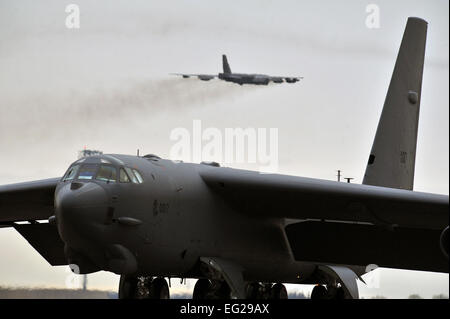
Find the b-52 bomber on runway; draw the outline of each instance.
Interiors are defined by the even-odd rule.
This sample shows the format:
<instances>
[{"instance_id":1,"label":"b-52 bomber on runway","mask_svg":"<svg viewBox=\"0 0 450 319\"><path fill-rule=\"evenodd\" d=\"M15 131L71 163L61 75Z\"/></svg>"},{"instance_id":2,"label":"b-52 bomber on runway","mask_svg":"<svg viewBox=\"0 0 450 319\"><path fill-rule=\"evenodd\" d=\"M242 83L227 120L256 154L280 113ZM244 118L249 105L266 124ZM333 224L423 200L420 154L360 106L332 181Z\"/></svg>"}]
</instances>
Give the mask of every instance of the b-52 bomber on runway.
<instances>
[{"instance_id":1,"label":"b-52 bomber on runway","mask_svg":"<svg viewBox=\"0 0 450 319\"><path fill-rule=\"evenodd\" d=\"M315 284L311 297L317 299L359 298L357 280L375 266L448 273L449 196L413 191L417 137L427 26L426 21L409 17L370 155L362 185L274 174L268 174L220 167L206 163L196 164L172 162L155 156L101 155L82 158L73 163L62 177L31 182L0 186L0 227L14 227L51 265L69 265L82 274L106 270L120 275L119 298L134 298L144 290L147 298L169 298L169 287L166 278L196 278L193 299L212 298L288 298L284 283L301 284Z\"/></svg>"},{"instance_id":2,"label":"b-52 bomber on runway","mask_svg":"<svg viewBox=\"0 0 450 319\"><path fill-rule=\"evenodd\" d=\"M201 80L206 81L216 78L229 82L237 83L241 85L245 84L262 85L267 85L271 82L278 83L294 83L299 81L302 77L271 76L262 74L256 74L234 73L232 72L227 59L226 55L222 55L223 63L223 73L219 73L218 75L200 74L188 74L172 73L172 75L176 75L181 76L184 78L196 77Z\"/></svg>"}]
</instances>

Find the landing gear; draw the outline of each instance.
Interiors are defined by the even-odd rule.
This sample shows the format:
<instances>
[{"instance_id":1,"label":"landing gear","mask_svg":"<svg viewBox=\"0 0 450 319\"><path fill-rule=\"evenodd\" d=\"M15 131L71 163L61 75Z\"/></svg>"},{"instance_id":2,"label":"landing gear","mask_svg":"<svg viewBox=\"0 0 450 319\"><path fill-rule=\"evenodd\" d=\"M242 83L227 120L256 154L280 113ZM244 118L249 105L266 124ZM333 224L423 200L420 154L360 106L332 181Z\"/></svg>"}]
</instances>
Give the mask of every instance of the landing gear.
<instances>
[{"instance_id":1,"label":"landing gear","mask_svg":"<svg viewBox=\"0 0 450 319\"><path fill-rule=\"evenodd\" d=\"M165 279L161 278L144 277L128 276L122 275L120 279L119 288L119 299L170 299L169 288Z\"/></svg>"},{"instance_id":2,"label":"landing gear","mask_svg":"<svg viewBox=\"0 0 450 319\"><path fill-rule=\"evenodd\" d=\"M138 297L138 281L139 281L138 277L128 276L123 275L120 277L119 290L119 299L134 299Z\"/></svg>"},{"instance_id":3,"label":"landing gear","mask_svg":"<svg viewBox=\"0 0 450 319\"><path fill-rule=\"evenodd\" d=\"M193 299L229 299L231 295L231 291L228 285L225 281L216 280L212 280L202 278L197 281L194 288L193 295Z\"/></svg>"},{"instance_id":4,"label":"landing gear","mask_svg":"<svg viewBox=\"0 0 450 319\"><path fill-rule=\"evenodd\" d=\"M345 292L343 287L341 286L329 286L328 289L324 286L322 285L318 285L313 288L311 295L311 299L320 300L325 300L323 299L332 300L340 300L345 299Z\"/></svg>"},{"instance_id":5,"label":"landing gear","mask_svg":"<svg viewBox=\"0 0 450 319\"><path fill-rule=\"evenodd\" d=\"M286 288L283 284L279 283L273 284L264 284L257 282L252 282L247 284L246 289L246 298L249 299L288 299L288 296Z\"/></svg>"},{"instance_id":6,"label":"landing gear","mask_svg":"<svg viewBox=\"0 0 450 319\"><path fill-rule=\"evenodd\" d=\"M286 288L283 284L279 283L277 283L273 285L271 289L271 299L276 299L274 300L283 299L288 299L288 296Z\"/></svg>"},{"instance_id":7,"label":"landing gear","mask_svg":"<svg viewBox=\"0 0 450 319\"><path fill-rule=\"evenodd\" d=\"M262 287L260 283L256 282L250 282L252 283L248 283L246 289L246 299L261 299L261 291Z\"/></svg>"},{"instance_id":8,"label":"landing gear","mask_svg":"<svg viewBox=\"0 0 450 319\"><path fill-rule=\"evenodd\" d=\"M213 299L230 299L231 297L231 290L228 284L224 281L213 281Z\"/></svg>"},{"instance_id":9,"label":"landing gear","mask_svg":"<svg viewBox=\"0 0 450 319\"><path fill-rule=\"evenodd\" d=\"M358 276L355 271L347 267L339 266L332 266L322 265L317 268L314 275L319 285L314 288L311 295L311 299L326 299L330 300L349 299L359 299L359 295L357 282Z\"/></svg>"},{"instance_id":10,"label":"landing gear","mask_svg":"<svg viewBox=\"0 0 450 319\"><path fill-rule=\"evenodd\" d=\"M148 298L151 299L170 299L169 287L168 286L167 281L163 278L154 278L148 285Z\"/></svg>"},{"instance_id":11,"label":"landing gear","mask_svg":"<svg viewBox=\"0 0 450 319\"><path fill-rule=\"evenodd\" d=\"M311 299L314 300L321 300L326 299L328 292L326 287L322 285L316 285L313 289L311 295Z\"/></svg>"},{"instance_id":12,"label":"landing gear","mask_svg":"<svg viewBox=\"0 0 450 319\"><path fill-rule=\"evenodd\" d=\"M193 299L196 300L203 299L207 299L208 294L210 293L212 289L212 285L209 279L200 278L196 283L194 287L193 295Z\"/></svg>"},{"instance_id":13,"label":"landing gear","mask_svg":"<svg viewBox=\"0 0 450 319\"><path fill-rule=\"evenodd\" d=\"M328 294L330 298L330 299L337 300L341 300L345 299L345 292L343 287L341 286L338 287L334 286L330 286L328 290Z\"/></svg>"}]
</instances>

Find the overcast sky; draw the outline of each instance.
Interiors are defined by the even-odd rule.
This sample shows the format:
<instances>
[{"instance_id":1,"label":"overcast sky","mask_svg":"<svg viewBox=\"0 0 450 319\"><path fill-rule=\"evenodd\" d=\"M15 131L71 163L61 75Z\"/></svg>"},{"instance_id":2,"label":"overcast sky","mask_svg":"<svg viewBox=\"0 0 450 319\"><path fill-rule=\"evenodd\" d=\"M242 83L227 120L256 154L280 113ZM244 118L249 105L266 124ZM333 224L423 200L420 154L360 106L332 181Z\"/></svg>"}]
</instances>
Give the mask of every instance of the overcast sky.
<instances>
[{"instance_id":1,"label":"overcast sky","mask_svg":"<svg viewBox=\"0 0 450 319\"><path fill-rule=\"evenodd\" d=\"M0 0L0 184L61 176L83 147L99 149L107 153L136 154L136 149L168 158L173 141L168 138L173 128L182 127L192 130L193 119L201 119L203 127L230 128L279 128L279 173L335 180L336 169L342 169L345 177L353 177L356 184L361 181L407 18L416 15L429 21L416 165L415 190L444 194L449 193L449 124L449 4L447 0L397 1L241 1L232 3L220 1L18 1ZM67 274L64 267L51 267L13 230L0 228L0 285L43 286L64 286ZM362 296L383 295L390 297L405 297L415 292L427 297L440 293L448 294L448 275L404 271L380 270L381 289L362 289ZM221 70L221 56L227 53L232 71L304 76L304 80L295 84L271 85L267 87L240 86L220 81L185 80L169 76L170 72L217 73ZM117 289L118 276L103 273L90 276L90 288ZM65 8L68 3L77 3L81 11L80 29L67 29ZM380 29L366 28L366 5L376 3L380 9ZM235 164L231 167L258 169L256 164Z\"/></svg>"}]
</instances>

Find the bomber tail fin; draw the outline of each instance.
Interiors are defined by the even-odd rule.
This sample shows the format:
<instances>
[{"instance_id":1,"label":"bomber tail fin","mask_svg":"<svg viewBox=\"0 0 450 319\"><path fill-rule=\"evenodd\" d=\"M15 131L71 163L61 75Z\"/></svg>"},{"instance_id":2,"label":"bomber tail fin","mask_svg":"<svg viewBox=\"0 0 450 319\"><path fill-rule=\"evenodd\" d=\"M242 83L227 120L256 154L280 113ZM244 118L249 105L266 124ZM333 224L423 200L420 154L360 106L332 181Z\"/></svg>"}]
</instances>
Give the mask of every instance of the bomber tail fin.
<instances>
[{"instance_id":1,"label":"bomber tail fin","mask_svg":"<svg viewBox=\"0 0 450 319\"><path fill-rule=\"evenodd\" d=\"M231 74L232 72L228 62L227 59L226 55L225 54L222 56L223 64L223 73Z\"/></svg>"},{"instance_id":2,"label":"bomber tail fin","mask_svg":"<svg viewBox=\"0 0 450 319\"><path fill-rule=\"evenodd\" d=\"M406 27L387 94L366 170L364 175L363 184L411 190L413 189L416 151L420 104L427 29L427 22L419 18L409 18Z\"/></svg>"}]
</instances>

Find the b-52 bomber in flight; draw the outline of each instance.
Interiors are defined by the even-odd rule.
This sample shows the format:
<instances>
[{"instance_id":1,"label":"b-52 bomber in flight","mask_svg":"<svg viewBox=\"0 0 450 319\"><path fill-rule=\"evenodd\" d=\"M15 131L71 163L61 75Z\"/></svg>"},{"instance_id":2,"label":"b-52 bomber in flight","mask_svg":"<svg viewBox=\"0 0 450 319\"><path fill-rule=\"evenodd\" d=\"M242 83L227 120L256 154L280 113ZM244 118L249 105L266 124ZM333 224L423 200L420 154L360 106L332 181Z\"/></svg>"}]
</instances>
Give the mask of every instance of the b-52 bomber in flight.
<instances>
[{"instance_id":1,"label":"b-52 bomber in flight","mask_svg":"<svg viewBox=\"0 0 450 319\"><path fill-rule=\"evenodd\" d=\"M119 298L170 298L169 288L166 278L197 278L192 298L288 298L284 283L299 284L315 284L311 297L317 299L359 298L357 280L375 266L448 273L449 196L413 191L418 125L427 28L427 22L418 18L409 18L406 27L366 169L362 185L226 168L210 163L190 164L161 159L157 156L101 155L82 158L73 163L62 177L23 183L0 186L0 227L14 227L51 265L68 265L82 275L103 270L120 274Z\"/></svg>"},{"instance_id":2,"label":"b-52 bomber in flight","mask_svg":"<svg viewBox=\"0 0 450 319\"><path fill-rule=\"evenodd\" d=\"M201 80L208 81L212 79L217 78L224 81L236 83L241 85L245 84L262 85L267 85L271 82L278 83L294 83L298 81L304 77L300 77L272 76L261 74L256 74L234 73L232 72L227 59L226 55L222 55L223 69L223 73L219 73L218 75L200 74L188 74L172 73L172 75L176 75L181 76L184 78L196 77Z\"/></svg>"}]
</instances>

